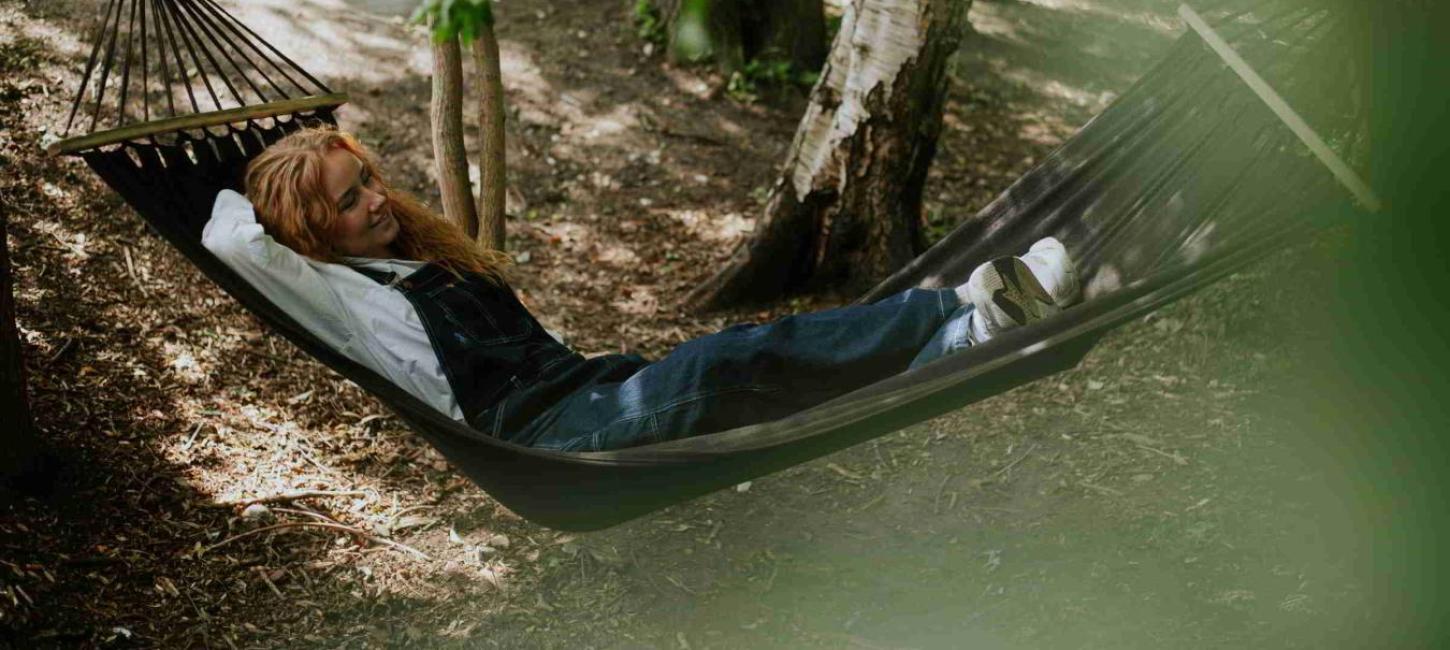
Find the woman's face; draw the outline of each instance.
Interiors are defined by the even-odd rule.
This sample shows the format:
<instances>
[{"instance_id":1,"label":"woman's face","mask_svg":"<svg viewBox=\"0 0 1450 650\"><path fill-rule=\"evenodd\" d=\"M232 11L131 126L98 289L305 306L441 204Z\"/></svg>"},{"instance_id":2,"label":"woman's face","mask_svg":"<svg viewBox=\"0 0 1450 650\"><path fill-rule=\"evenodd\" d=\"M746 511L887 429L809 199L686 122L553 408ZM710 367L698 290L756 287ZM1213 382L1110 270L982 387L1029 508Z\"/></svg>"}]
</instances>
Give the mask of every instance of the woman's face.
<instances>
[{"instance_id":1,"label":"woman's face","mask_svg":"<svg viewBox=\"0 0 1450 650\"><path fill-rule=\"evenodd\" d=\"M387 207L387 202L380 182L372 176L360 159L348 150L337 148L328 152L324 158L323 168L324 182L329 199L333 201L338 212L338 218L330 235L334 251L339 255L357 257L388 258L396 257L391 246L399 231L399 225L395 217Z\"/></svg>"}]
</instances>

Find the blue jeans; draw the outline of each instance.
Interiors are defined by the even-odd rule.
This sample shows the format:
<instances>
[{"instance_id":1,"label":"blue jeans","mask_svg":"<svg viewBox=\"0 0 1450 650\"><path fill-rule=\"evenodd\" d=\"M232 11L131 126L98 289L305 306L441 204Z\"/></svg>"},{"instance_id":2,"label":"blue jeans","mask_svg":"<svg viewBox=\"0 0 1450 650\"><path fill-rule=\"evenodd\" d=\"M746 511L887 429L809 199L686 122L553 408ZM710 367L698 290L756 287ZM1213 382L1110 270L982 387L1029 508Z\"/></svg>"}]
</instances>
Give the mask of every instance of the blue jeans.
<instances>
[{"instance_id":1,"label":"blue jeans","mask_svg":"<svg viewBox=\"0 0 1450 650\"><path fill-rule=\"evenodd\" d=\"M972 305L961 303L953 291L912 289L873 303L791 316L763 325L735 325L715 334L685 342L657 362L633 364L631 354L591 358L602 379L573 390L519 430L507 433L509 440L536 447L572 451L596 451L648 444L778 419L930 361L970 344L967 335Z\"/></svg>"}]
</instances>

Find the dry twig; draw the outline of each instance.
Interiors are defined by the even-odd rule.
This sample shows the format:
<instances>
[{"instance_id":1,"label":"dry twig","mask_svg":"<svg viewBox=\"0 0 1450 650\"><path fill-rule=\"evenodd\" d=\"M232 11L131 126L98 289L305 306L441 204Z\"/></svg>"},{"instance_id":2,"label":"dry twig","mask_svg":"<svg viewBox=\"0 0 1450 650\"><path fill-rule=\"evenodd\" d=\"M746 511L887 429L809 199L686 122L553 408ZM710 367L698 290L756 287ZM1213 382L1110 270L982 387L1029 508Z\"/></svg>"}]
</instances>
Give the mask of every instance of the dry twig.
<instances>
[{"instance_id":1,"label":"dry twig","mask_svg":"<svg viewBox=\"0 0 1450 650\"><path fill-rule=\"evenodd\" d=\"M331 496L365 496L367 492L355 490L298 490L269 496L234 500L220 501L207 504L208 507L222 508L241 507L256 504L265 504L294 501L300 499Z\"/></svg>"},{"instance_id":2,"label":"dry twig","mask_svg":"<svg viewBox=\"0 0 1450 650\"><path fill-rule=\"evenodd\" d=\"M1029 456L1034 451L1038 445L1035 442L1031 447L1019 457L998 470L988 477L988 480L992 480L1005 473L1014 467Z\"/></svg>"},{"instance_id":3,"label":"dry twig","mask_svg":"<svg viewBox=\"0 0 1450 650\"><path fill-rule=\"evenodd\" d=\"M338 524L319 522L286 522L256 529L238 534L211 546L202 549L198 554L199 556L243 538L262 533L280 529L299 527L311 527L337 530L351 534L385 546L410 553L420 559L431 560L430 556L407 545L375 535L354 527Z\"/></svg>"}]
</instances>

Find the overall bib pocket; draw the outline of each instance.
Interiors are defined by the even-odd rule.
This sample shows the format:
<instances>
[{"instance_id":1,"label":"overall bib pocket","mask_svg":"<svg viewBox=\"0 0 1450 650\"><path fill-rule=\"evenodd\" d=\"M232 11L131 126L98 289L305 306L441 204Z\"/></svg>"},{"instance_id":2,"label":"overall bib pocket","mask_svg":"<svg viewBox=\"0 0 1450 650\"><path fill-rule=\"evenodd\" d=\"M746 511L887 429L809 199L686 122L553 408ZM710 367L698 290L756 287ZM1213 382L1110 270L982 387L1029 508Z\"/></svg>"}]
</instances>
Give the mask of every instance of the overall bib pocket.
<instances>
[{"instance_id":1,"label":"overall bib pocket","mask_svg":"<svg viewBox=\"0 0 1450 650\"><path fill-rule=\"evenodd\" d=\"M533 332L532 320L526 315L504 303L500 294L478 294L451 283L428 291L426 295L437 305L444 318L455 328L480 344L501 344L521 341L529 337Z\"/></svg>"}]
</instances>

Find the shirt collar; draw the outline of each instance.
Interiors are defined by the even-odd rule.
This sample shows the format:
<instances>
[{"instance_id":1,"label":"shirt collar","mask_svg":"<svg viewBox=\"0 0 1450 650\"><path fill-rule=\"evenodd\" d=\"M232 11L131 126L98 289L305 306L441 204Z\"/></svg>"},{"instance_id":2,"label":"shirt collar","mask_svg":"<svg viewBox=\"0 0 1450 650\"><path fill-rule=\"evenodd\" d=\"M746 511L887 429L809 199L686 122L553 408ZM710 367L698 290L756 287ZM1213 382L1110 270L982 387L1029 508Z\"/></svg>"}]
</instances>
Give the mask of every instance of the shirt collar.
<instances>
[{"instance_id":1,"label":"shirt collar","mask_svg":"<svg viewBox=\"0 0 1450 650\"><path fill-rule=\"evenodd\" d=\"M362 266L370 268L384 269L388 269L392 267L399 266L416 270L426 264L425 262L410 260L377 258L346 256L341 256L341 260L345 263L352 266Z\"/></svg>"}]
</instances>

